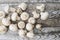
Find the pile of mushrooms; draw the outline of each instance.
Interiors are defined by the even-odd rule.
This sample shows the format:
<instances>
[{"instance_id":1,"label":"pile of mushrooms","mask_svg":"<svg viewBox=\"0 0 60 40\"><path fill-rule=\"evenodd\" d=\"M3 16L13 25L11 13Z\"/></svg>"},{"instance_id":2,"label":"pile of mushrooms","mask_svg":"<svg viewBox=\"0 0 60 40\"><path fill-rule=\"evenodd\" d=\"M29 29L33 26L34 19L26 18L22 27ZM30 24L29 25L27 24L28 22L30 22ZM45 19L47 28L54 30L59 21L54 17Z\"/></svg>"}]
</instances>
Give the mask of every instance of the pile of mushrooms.
<instances>
[{"instance_id":1,"label":"pile of mushrooms","mask_svg":"<svg viewBox=\"0 0 60 40\"><path fill-rule=\"evenodd\" d=\"M0 11L0 34L5 34L7 31L8 28L10 31L15 31L16 32L17 31L20 37L25 37L26 36L30 38L33 38L34 36L35 35L33 31L34 29L35 28L41 31L41 27L42 25L38 23L36 23L36 19L40 19L39 18L42 20L47 20L47 19L49 15L49 13L43 10L45 10L45 5L43 4L36 6L36 9L41 11L39 12L41 13L37 13L36 11L31 12L33 16L30 17L29 13L27 11L26 13L27 5L26 3L22 3L20 4L15 8L9 6L8 4L7 8L6 6L4 11Z\"/></svg>"}]
</instances>

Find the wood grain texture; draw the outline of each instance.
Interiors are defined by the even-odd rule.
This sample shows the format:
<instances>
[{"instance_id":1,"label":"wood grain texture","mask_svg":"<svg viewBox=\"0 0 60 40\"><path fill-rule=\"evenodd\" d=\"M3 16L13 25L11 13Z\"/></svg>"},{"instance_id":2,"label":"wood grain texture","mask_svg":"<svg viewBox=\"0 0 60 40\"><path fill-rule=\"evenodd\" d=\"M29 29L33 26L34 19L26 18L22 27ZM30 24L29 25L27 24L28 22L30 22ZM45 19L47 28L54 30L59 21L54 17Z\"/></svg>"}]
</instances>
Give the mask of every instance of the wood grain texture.
<instances>
[{"instance_id":1,"label":"wood grain texture","mask_svg":"<svg viewBox=\"0 0 60 40\"><path fill-rule=\"evenodd\" d=\"M0 0L0 7L2 3L3 4L9 4L9 5L14 7L18 5L16 4L20 4L22 2L26 2L27 3L29 7L27 11L27 12L31 13L34 9L35 11L35 6L41 4L42 3L46 4L46 10L44 11L48 11L50 15L49 14L49 19L45 21L43 21L39 19L38 18L37 23L41 23L43 26L42 25L42 30L41 31L34 29L34 30L36 34L34 37L35 38L25 38L27 37L22 38L16 33L18 32L13 32L9 30L8 31L6 34L2 35L0 35L0 40L60 40L60 0Z\"/></svg>"}]
</instances>

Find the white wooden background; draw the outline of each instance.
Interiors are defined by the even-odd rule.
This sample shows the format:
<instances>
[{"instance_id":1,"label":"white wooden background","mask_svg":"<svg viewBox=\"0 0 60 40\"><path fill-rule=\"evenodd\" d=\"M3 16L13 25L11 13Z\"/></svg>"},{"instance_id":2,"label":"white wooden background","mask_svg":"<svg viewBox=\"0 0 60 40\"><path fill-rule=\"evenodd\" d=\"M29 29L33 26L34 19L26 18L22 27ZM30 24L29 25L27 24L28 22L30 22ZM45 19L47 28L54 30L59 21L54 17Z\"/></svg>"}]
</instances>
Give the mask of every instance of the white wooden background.
<instances>
[{"instance_id":1,"label":"white wooden background","mask_svg":"<svg viewBox=\"0 0 60 40\"><path fill-rule=\"evenodd\" d=\"M0 35L0 40L60 40L60 19L58 18L60 16L60 0L0 0L0 6L2 4L16 5L22 2L27 2L27 4L29 4L30 5L29 8L31 8L30 11L33 8L30 6L35 5L33 7L41 3L43 3L46 4L47 6L46 6L46 10L49 10L49 12L52 12L53 13L54 12L54 13L56 13L56 14L52 14L53 16L57 16L57 18L54 19L54 18L53 18L50 16L51 20L47 20L46 22L45 21L41 23L46 23L47 25L52 25L47 27L43 27L41 33L40 31L35 30L35 33L37 33L38 35L35 35L35 37L32 39L31 38L26 38L26 37L24 38L19 37L19 35L17 34L17 32L8 31L6 34L3 35ZM59 13L57 14L57 12ZM39 22L39 20L37 22ZM53 26L51 27L51 26ZM53 11L53 12L52 12ZM45 25L44 25L45 26ZM38 33L39 33L39 34Z\"/></svg>"}]
</instances>

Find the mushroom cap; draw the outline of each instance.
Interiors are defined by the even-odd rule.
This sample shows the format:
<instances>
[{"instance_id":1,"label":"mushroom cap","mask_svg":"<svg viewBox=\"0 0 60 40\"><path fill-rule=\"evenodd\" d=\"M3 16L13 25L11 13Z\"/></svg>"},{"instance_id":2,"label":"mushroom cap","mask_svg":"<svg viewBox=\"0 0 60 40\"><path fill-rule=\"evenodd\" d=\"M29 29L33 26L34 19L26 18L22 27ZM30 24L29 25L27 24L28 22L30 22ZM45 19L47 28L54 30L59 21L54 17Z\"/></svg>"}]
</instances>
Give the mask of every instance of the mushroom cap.
<instances>
[{"instance_id":1,"label":"mushroom cap","mask_svg":"<svg viewBox=\"0 0 60 40\"><path fill-rule=\"evenodd\" d=\"M14 12L11 16L11 20L14 21L18 20L17 19L18 14Z\"/></svg>"},{"instance_id":2,"label":"mushroom cap","mask_svg":"<svg viewBox=\"0 0 60 40\"><path fill-rule=\"evenodd\" d=\"M40 13L41 15L41 20L46 20L48 18L49 14L48 12L42 12Z\"/></svg>"},{"instance_id":3,"label":"mushroom cap","mask_svg":"<svg viewBox=\"0 0 60 40\"><path fill-rule=\"evenodd\" d=\"M2 20L2 24L6 26L9 26L10 24L10 20L6 18L3 18Z\"/></svg>"},{"instance_id":4,"label":"mushroom cap","mask_svg":"<svg viewBox=\"0 0 60 40\"><path fill-rule=\"evenodd\" d=\"M36 28L39 30L41 30L41 26L43 25L40 24L36 24Z\"/></svg>"},{"instance_id":5,"label":"mushroom cap","mask_svg":"<svg viewBox=\"0 0 60 40\"><path fill-rule=\"evenodd\" d=\"M27 4L26 3L22 3L17 6L23 10L26 10L27 6Z\"/></svg>"},{"instance_id":6,"label":"mushroom cap","mask_svg":"<svg viewBox=\"0 0 60 40\"><path fill-rule=\"evenodd\" d=\"M0 19L1 19L5 17L5 13L2 11L0 11Z\"/></svg>"},{"instance_id":7,"label":"mushroom cap","mask_svg":"<svg viewBox=\"0 0 60 40\"><path fill-rule=\"evenodd\" d=\"M27 32L26 30L20 29L18 32L18 33L20 37L24 37Z\"/></svg>"},{"instance_id":8,"label":"mushroom cap","mask_svg":"<svg viewBox=\"0 0 60 40\"><path fill-rule=\"evenodd\" d=\"M40 11L44 11L45 7L45 4L40 4L42 5L36 6L36 9L39 9Z\"/></svg>"},{"instance_id":9,"label":"mushroom cap","mask_svg":"<svg viewBox=\"0 0 60 40\"><path fill-rule=\"evenodd\" d=\"M21 30L22 29L25 27L25 22L21 21L19 23L18 21L18 26Z\"/></svg>"},{"instance_id":10,"label":"mushroom cap","mask_svg":"<svg viewBox=\"0 0 60 40\"><path fill-rule=\"evenodd\" d=\"M1 25L0 28L0 34L5 34L7 30L7 28L3 25Z\"/></svg>"},{"instance_id":11,"label":"mushroom cap","mask_svg":"<svg viewBox=\"0 0 60 40\"><path fill-rule=\"evenodd\" d=\"M30 32L27 33L27 37L32 38L34 37L34 33L30 31Z\"/></svg>"},{"instance_id":12,"label":"mushroom cap","mask_svg":"<svg viewBox=\"0 0 60 40\"><path fill-rule=\"evenodd\" d=\"M33 30L34 27L35 26L30 23L27 23L26 25L26 29L29 31Z\"/></svg>"},{"instance_id":13,"label":"mushroom cap","mask_svg":"<svg viewBox=\"0 0 60 40\"><path fill-rule=\"evenodd\" d=\"M35 11L32 12L34 18L36 18L36 19L40 17L40 14Z\"/></svg>"},{"instance_id":14,"label":"mushroom cap","mask_svg":"<svg viewBox=\"0 0 60 40\"><path fill-rule=\"evenodd\" d=\"M34 24L35 24L36 21L34 17L30 17L28 20L29 23Z\"/></svg>"},{"instance_id":15,"label":"mushroom cap","mask_svg":"<svg viewBox=\"0 0 60 40\"><path fill-rule=\"evenodd\" d=\"M13 31L17 31L18 29L17 25L15 24L10 24L9 26L9 30Z\"/></svg>"},{"instance_id":16,"label":"mushroom cap","mask_svg":"<svg viewBox=\"0 0 60 40\"><path fill-rule=\"evenodd\" d=\"M21 19L23 20L27 20L29 18L29 14L27 12L23 12L21 15Z\"/></svg>"},{"instance_id":17,"label":"mushroom cap","mask_svg":"<svg viewBox=\"0 0 60 40\"><path fill-rule=\"evenodd\" d=\"M17 8L16 11L16 13L21 14L22 14L22 9L21 8Z\"/></svg>"}]
</instances>

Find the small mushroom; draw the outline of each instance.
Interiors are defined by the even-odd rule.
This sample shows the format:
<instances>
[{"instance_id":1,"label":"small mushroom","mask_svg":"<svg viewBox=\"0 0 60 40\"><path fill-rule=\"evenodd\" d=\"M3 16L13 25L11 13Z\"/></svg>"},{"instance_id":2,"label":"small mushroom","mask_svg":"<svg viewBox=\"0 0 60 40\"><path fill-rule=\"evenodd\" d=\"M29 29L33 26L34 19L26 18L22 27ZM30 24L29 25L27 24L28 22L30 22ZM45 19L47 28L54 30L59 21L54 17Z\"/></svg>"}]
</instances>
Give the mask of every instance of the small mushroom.
<instances>
[{"instance_id":1,"label":"small mushroom","mask_svg":"<svg viewBox=\"0 0 60 40\"><path fill-rule=\"evenodd\" d=\"M20 29L18 32L18 33L20 37L25 37L25 36L27 32L26 30Z\"/></svg>"},{"instance_id":2,"label":"small mushroom","mask_svg":"<svg viewBox=\"0 0 60 40\"><path fill-rule=\"evenodd\" d=\"M26 10L27 6L27 4L26 3L22 3L17 6L23 10Z\"/></svg>"},{"instance_id":3,"label":"small mushroom","mask_svg":"<svg viewBox=\"0 0 60 40\"><path fill-rule=\"evenodd\" d=\"M1 25L0 26L0 34L5 34L7 32L7 28L5 26Z\"/></svg>"},{"instance_id":4,"label":"small mushroom","mask_svg":"<svg viewBox=\"0 0 60 40\"><path fill-rule=\"evenodd\" d=\"M18 21L18 26L21 30L22 29L25 27L25 22L21 21L19 23Z\"/></svg>"},{"instance_id":5,"label":"small mushroom","mask_svg":"<svg viewBox=\"0 0 60 40\"><path fill-rule=\"evenodd\" d=\"M10 24L10 20L6 18L3 18L2 20L2 24L6 26L9 26Z\"/></svg>"},{"instance_id":6,"label":"small mushroom","mask_svg":"<svg viewBox=\"0 0 60 40\"><path fill-rule=\"evenodd\" d=\"M36 24L36 29L41 30L41 26L43 25L39 24Z\"/></svg>"},{"instance_id":7,"label":"small mushroom","mask_svg":"<svg viewBox=\"0 0 60 40\"><path fill-rule=\"evenodd\" d=\"M28 20L29 23L34 24L35 24L36 21L34 17L30 17Z\"/></svg>"},{"instance_id":8,"label":"small mushroom","mask_svg":"<svg viewBox=\"0 0 60 40\"><path fill-rule=\"evenodd\" d=\"M26 25L26 29L29 31L33 30L34 27L35 26L30 23L27 23Z\"/></svg>"},{"instance_id":9,"label":"small mushroom","mask_svg":"<svg viewBox=\"0 0 60 40\"><path fill-rule=\"evenodd\" d=\"M40 14L35 11L32 12L34 18L36 18L36 19L40 17Z\"/></svg>"},{"instance_id":10,"label":"small mushroom","mask_svg":"<svg viewBox=\"0 0 60 40\"><path fill-rule=\"evenodd\" d=\"M28 20L29 16L30 15L26 12L23 12L21 15L21 19L25 21L26 20Z\"/></svg>"},{"instance_id":11,"label":"small mushroom","mask_svg":"<svg viewBox=\"0 0 60 40\"><path fill-rule=\"evenodd\" d=\"M48 19L49 13L47 12L42 12L40 13L41 15L41 20L45 20Z\"/></svg>"},{"instance_id":12,"label":"small mushroom","mask_svg":"<svg viewBox=\"0 0 60 40\"><path fill-rule=\"evenodd\" d=\"M5 13L2 11L0 11L0 19L1 19L5 17Z\"/></svg>"},{"instance_id":13,"label":"small mushroom","mask_svg":"<svg viewBox=\"0 0 60 40\"><path fill-rule=\"evenodd\" d=\"M22 14L22 9L21 8L17 8L16 11L16 13L21 14Z\"/></svg>"},{"instance_id":14,"label":"small mushroom","mask_svg":"<svg viewBox=\"0 0 60 40\"><path fill-rule=\"evenodd\" d=\"M11 16L11 20L14 21L18 20L17 19L18 14L14 12Z\"/></svg>"},{"instance_id":15,"label":"small mushroom","mask_svg":"<svg viewBox=\"0 0 60 40\"><path fill-rule=\"evenodd\" d=\"M45 4L40 4L42 5L36 6L36 9L40 9L38 10L43 11L45 10Z\"/></svg>"},{"instance_id":16,"label":"small mushroom","mask_svg":"<svg viewBox=\"0 0 60 40\"><path fill-rule=\"evenodd\" d=\"M34 35L33 31L29 31L31 32L28 32L26 36L30 38L33 38L34 36Z\"/></svg>"},{"instance_id":17,"label":"small mushroom","mask_svg":"<svg viewBox=\"0 0 60 40\"><path fill-rule=\"evenodd\" d=\"M17 24L10 24L9 26L9 30L13 31L17 31L18 29Z\"/></svg>"}]
</instances>

